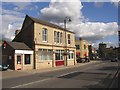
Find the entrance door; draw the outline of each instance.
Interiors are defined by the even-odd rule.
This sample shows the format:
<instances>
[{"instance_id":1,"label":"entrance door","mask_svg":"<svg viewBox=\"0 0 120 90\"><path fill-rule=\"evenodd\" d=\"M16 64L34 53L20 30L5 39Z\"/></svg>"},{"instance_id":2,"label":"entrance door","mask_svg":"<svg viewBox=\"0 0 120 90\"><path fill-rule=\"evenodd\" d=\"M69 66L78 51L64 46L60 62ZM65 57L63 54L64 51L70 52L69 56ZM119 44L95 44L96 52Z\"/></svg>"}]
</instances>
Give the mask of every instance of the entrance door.
<instances>
[{"instance_id":1,"label":"entrance door","mask_svg":"<svg viewBox=\"0 0 120 90\"><path fill-rule=\"evenodd\" d=\"M58 66L64 65L63 55L62 54L62 50L57 50L57 52L55 54L55 61L56 59L55 63L57 67Z\"/></svg>"},{"instance_id":2,"label":"entrance door","mask_svg":"<svg viewBox=\"0 0 120 90\"><path fill-rule=\"evenodd\" d=\"M21 70L22 69L21 60L22 62L21 55L17 55L17 70Z\"/></svg>"}]
</instances>

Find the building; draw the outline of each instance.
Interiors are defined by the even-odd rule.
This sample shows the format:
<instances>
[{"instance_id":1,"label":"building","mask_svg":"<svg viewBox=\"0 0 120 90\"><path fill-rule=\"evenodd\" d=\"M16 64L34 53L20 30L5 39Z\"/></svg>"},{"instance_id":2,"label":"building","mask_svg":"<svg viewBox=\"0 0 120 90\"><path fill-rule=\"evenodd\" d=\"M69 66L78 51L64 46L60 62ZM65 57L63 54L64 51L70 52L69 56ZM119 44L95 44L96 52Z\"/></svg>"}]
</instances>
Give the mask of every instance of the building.
<instances>
[{"instance_id":1,"label":"building","mask_svg":"<svg viewBox=\"0 0 120 90\"><path fill-rule=\"evenodd\" d=\"M107 45L104 43L100 43L99 46L99 56L101 59L105 59L106 55L106 49Z\"/></svg>"},{"instance_id":2,"label":"building","mask_svg":"<svg viewBox=\"0 0 120 90\"><path fill-rule=\"evenodd\" d=\"M4 41L3 45L2 46L2 64L9 64L9 68L15 70L22 70L33 69L33 50L32 50L25 44L21 42L12 42Z\"/></svg>"},{"instance_id":3,"label":"building","mask_svg":"<svg viewBox=\"0 0 120 90\"><path fill-rule=\"evenodd\" d=\"M76 57L75 40L75 33L70 31L66 30L63 28L59 26L42 20L31 17L27 15L26 15L25 19L23 23L23 25L20 32L16 35L13 41L14 42L22 42L24 43L34 51L34 68L36 69L49 68L64 65L62 66L75 65L76 63Z\"/></svg>"},{"instance_id":4,"label":"building","mask_svg":"<svg viewBox=\"0 0 120 90\"><path fill-rule=\"evenodd\" d=\"M76 48L76 55L77 59L78 57L83 58L87 58L85 57L89 56L88 43L86 40L82 40L80 37L77 41L77 38L75 42Z\"/></svg>"}]
</instances>

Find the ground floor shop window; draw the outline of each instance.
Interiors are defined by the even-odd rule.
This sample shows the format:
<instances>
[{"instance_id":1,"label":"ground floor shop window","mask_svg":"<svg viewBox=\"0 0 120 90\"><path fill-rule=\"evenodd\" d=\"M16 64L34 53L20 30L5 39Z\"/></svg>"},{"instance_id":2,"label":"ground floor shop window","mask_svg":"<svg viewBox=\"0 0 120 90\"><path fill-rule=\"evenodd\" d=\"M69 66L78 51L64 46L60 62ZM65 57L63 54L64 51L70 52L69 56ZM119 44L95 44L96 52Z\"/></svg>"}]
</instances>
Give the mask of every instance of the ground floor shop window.
<instances>
[{"instance_id":1,"label":"ground floor shop window","mask_svg":"<svg viewBox=\"0 0 120 90\"><path fill-rule=\"evenodd\" d=\"M17 64L21 64L21 55L17 55Z\"/></svg>"},{"instance_id":2,"label":"ground floor shop window","mask_svg":"<svg viewBox=\"0 0 120 90\"><path fill-rule=\"evenodd\" d=\"M25 54L25 59L24 57L25 63L26 64L30 64L30 54Z\"/></svg>"},{"instance_id":3,"label":"ground floor shop window","mask_svg":"<svg viewBox=\"0 0 120 90\"><path fill-rule=\"evenodd\" d=\"M69 54L67 58L70 59L74 59L74 51L69 51Z\"/></svg>"},{"instance_id":4,"label":"ground floor shop window","mask_svg":"<svg viewBox=\"0 0 120 90\"><path fill-rule=\"evenodd\" d=\"M53 58L53 50L49 49L39 49L38 52L38 60L52 60Z\"/></svg>"},{"instance_id":5,"label":"ground floor shop window","mask_svg":"<svg viewBox=\"0 0 120 90\"><path fill-rule=\"evenodd\" d=\"M61 50L56 50L55 56L55 60L63 60L63 52L65 51Z\"/></svg>"}]
</instances>

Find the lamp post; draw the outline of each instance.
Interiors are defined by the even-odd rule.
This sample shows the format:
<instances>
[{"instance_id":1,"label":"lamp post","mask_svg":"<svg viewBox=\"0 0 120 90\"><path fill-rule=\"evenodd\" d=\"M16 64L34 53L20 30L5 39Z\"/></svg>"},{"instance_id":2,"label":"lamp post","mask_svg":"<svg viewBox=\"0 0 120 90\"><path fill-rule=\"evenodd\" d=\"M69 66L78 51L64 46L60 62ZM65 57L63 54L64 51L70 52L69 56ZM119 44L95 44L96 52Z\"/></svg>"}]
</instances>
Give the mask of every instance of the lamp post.
<instances>
[{"instance_id":1,"label":"lamp post","mask_svg":"<svg viewBox=\"0 0 120 90\"><path fill-rule=\"evenodd\" d=\"M66 27L67 21L70 22L71 22L71 18L69 17L65 17L64 22L65 34L65 52L64 50L65 56L65 64L67 67L67 41L66 38L67 40L66 35L66 29L67 25Z\"/></svg>"}]
</instances>

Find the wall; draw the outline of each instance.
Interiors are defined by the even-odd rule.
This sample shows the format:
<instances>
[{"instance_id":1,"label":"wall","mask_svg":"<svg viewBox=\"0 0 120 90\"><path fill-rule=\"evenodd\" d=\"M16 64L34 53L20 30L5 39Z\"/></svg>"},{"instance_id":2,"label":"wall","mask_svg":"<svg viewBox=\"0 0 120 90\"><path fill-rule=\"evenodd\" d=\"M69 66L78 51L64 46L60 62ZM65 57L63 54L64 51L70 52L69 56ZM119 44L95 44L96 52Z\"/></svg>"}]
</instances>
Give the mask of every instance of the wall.
<instances>
[{"instance_id":1,"label":"wall","mask_svg":"<svg viewBox=\"0 0 120 90\"><path fill-rule=\"evenodd\" d=\"M76 52L80 52L80 57L83 58L84 58L84 54L86 53L86 56L89 56L88 43L86 40L77 40L76 39L75 44L80 46L80 50L76 50ZM84 45L86 45L86 49L84 49Z\"/></svg>"},{"instance_id":2,"label":"wall","mask_svg":"<svg viewBox=\"0 0 120 90\"><path fill-rule=\"evenodd\" d=\"M26 16L26 17L23 24L21 31L20 30L19 35L18 33L14 39L12 40L18 42L23 42L27 45L32 49L34 49L34 30L33 32L34 27L34 23L30 18Z\"/></svg>"},{"instance_id":3,"label":"wall","mask_svg":"<svg viewBox=\"0 0 120 90\"><path fill-rule=\"evenodd\" d=\"M15 70L26 70L33 69L33 51L27 50L15 50L15 55L14 53L15 61ZM24 55L27 54L32 54L30 56L30 60L31 60L30 64L25 64L25 59ZM17 55L21 55L21 64L17 64Z\"/></svg>"},{"instance_id":4,"label":"wall","mask_svg":"<svg viewBox=\"0 0 120 90\"><path fill-rule=\"evenodd\" d=\"M7 44L5 49L3 46L2 49L2 63L5 64L9 64L10 66L9 67L10 69L14 69L14 49L10 46L6 43ZM9 59L9 56L11 56L11 59Z\"/></svg>"},{"instance_id":5,"label":"wall","mask_svg":"<svg viewBox=\"0 0 120 90\"><path fill-rule=\"evenodd\" d=\"M57 29L47 26L36 23L34 23L34 32L35 48L35 58L36 68L38 69L47 68L56 67L55 64L55 54L53 54L53 60L46 60L39 62L38 57L38 49L52 49L53 51L58 50L64 50L65 43L65 31L58 29ZM72 50L74 50L75 53L75 41L74 34L69 32L66 32L66 38L67 38L67 34L70 34L71 36L70 35L71 39L70 37L71 41L71 44L69 45L67 45L67 49ZM58 43L54 42L54 31L61 32L62 32L62 43ZM42 39L42 29L45 28L47 29L47 35L48 37L47 40L48 38L47 42L43 42ZM68 63L68 65L75 65L76 63L76 58L75 56L73 60L69 60ZM69 39L66 40L67 41ZM75 55L76 57L76 54Z\"/></svg>"}]
</instances>

